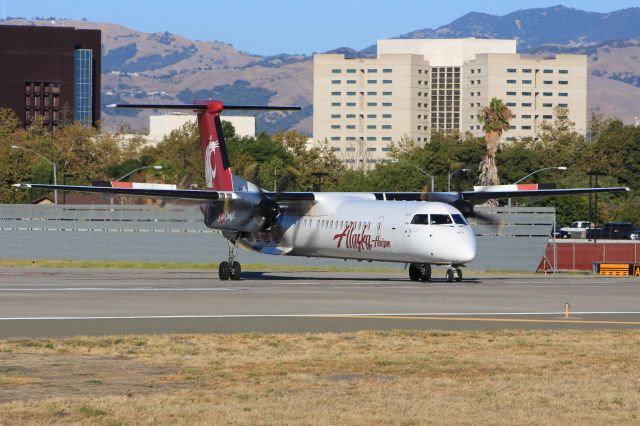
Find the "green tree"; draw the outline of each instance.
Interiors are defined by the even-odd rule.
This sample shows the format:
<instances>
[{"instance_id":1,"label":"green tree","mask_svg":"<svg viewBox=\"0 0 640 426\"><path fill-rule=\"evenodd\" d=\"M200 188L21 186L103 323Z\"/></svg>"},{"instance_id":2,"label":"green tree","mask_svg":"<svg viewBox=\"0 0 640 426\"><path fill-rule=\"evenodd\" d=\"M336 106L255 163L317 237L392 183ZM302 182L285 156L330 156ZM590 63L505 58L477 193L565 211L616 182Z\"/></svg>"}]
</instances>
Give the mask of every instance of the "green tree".
<instances>
[{"instance_id":1,"label":"green tree","mask_svg":"<svg viewBox=\"0 0 640 426\"><path fill-rule=\"evenodd\" d=\"M504 104L500 99L492 98L490 104L482 108L478 116L480 123L482 123L486 141L486 154L480 165L480 170L479 181L480 185L495 185L499 184L499 180L496 162L495 158L502 133L510 129L509 120L513 117L512 113Z\"/></svg>"}]
</instances>

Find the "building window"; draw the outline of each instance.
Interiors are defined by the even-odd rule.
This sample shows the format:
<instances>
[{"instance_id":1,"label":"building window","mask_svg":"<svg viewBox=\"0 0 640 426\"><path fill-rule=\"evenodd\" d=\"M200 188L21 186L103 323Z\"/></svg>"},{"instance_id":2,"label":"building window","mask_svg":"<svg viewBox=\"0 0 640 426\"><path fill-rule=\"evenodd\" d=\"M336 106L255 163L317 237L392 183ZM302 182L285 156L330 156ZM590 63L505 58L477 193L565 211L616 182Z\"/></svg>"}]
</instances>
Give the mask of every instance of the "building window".
<instances>
[{"instance_id":1,"label":"building window","mask_svg":"<svg viewBox=\"0 0 640 426\"><path fill-rule=\"evenodd\" d=\"M370 91L366 93L368 94L366 95L371 96L377 96L377 92L373 91Z\"/></svg>"},{"instance_id":2,"label":"building window","mask_svg":"<svg viewBox=\"0 0 640 426\"><path fill-rule=\"evenodd\" d=\"M385 124L381 126L383 130L384 129L392 129L392 125Z\"/></svg>"},{"instance_id":3,"label":"building window","mask_svg":"<svg viewBox=\"0 0 640 426\"><path fill-rule=\"evenodd\" d=\"M340 141L340 137L338 136L332 136L331 139L331 141Z\"/></svg>"},{"instance_id":4,"label":"building window","mask_svg":"<svg viewBox=\"0 0 640 426\"><path fill-rule=\"evenodd\" d=\"M549 85L553 84L553 81L549 80L546 80L544 81L543 82L544 85Z\"/></svg>"},{"instance_id":5,"label":"building window","mask_svg":"<svg viewBox=\"0 0 640 426\"><path fill-rule=\"evenodd\" d=\"M522 84L532 84L532 80L522 80Z\"/></svg>"},{"instance_id":6,"label":"building window","mask_svg":"<svg viewBox=\"0 0 640 426\"><path fill-rule=\"evenodd\" d=\"M341 69L332 69L332 73L337 74L341 73Z\"/></svg>"},{"instance_id":7,"label":"building window","mask_svg":"<svg viewBox=\"0 0 640 426\"><path fill-rule=\"evenodd\" d=\"M375 114L367 114L367 118L369 119L373 119L377 118L377 115Z\"/></svg>"},{"instance_id":8,"label":"building window","mask_svg":"<svg viewBox=\"0 0 640 426\"><path fill-rule=\"evenodd\" d=\"M339 91L335 91L330 93L332 94L330 95L335 96L341 96L341 92Z\"/></svg>"},{"instance_id":9,"label":"building window","mask_svg":"<svg viewBox=\"0 0 640 426\"><path fill-rule=\"evenodd\" d=\"M532 93L530 92L522 92L522 96L531 96Z\"/></svg>"},{"instance_id":10,"label":"building window","mask_svg":"<svg viewBox=\"0 0 640 426\"><path fill-rule=\"evenodd\" d=\"M356 103L354 102L347 102L346 105L348 107L355 107L356 105Z\"/></svg>"},{"instance_id":11,"label":"building window","mask_svg":"<svg viewBox=\"0 0 640 426\"><path fill-rule=\"evenodd\" d=\"M532 105L532 103L528 103L528 102L526 103L522 103L522 107L531 107Z\"/></svg>"},{"instance_id":12,"label":"building window","mask_svg":"<svg viewBox=\"0 0 640 426\"><path fill-rule=\"evenodd\" d=\"M543 119L551 119L553 118L552 115L543 115Z\"/></svg>"},{"instance_id":13,"label":"building window","mask_svg":"<svg viewBox=\"0 0 640 426\"><path fill-rule=\"evenodd\" d=\"M367 73L377 73L377 69L369 69L368 68Z\"/></svg>"},{"instance_id":14,"label":"building window","mask_svg":"<svg viewBox=\"0 0 640 426\"><path fill-rule=\"evenodd\" d=\"M93 51L90 49L76 49L74 52L74 120L80 122L83 126L87 127L92 125L93 117L93 92L92 88L93 84Z\"/></svg>"},{"instance_id":15,"label":"building window","mask_svg":"<svg viewBox=\"0 0 640 426\"><path fill-rule=\"evenodd\" d=\"M381 82L384 84L391 84L392 82L392 80L390 80L386 79Z\"/></svg>"},{"instance_id":16,"label":"building window","mask_svg":"<svg viewBox=\"0 0 640 426\"><path fill-rule=\"evenodd\" d=\"M346 118L349 119L354 119L356 117L355 114L346 114Z\"/></svg>"},{"instance_id":17,"label":"building window","mask_svg":"<svg viewBox=\"0 0 640 426\"><path fill-rule=\"evenodd\" d=\"M524 130L530 130L531 128L531 126L529 125L524 125L520 127Z\"/></svg>"},{"instance_id":18,"label":"building window","mask_svg":"<svg viewBox=\"0 0 640 426\"><path fill-rule=\"evenodd\" d=\"M383 71L383 73L391 73L392 71L392 69L390 68L384 68Z\"/></svg>"},{"instance_id":19,"label":"building window","mask_svg":"<svg viewBox=\"0 0 640 426\"><path fill-rule=\"evenodd\" d=\"M341 80L331 80L331 83L334 84L341 84Z\"/></svg>"},{"instance_id":20,"label":"building window","mask_svg":"<svg viewBox=\"0 0 640 426\"><path fill-rule=\"evenodd\" d=\"M372 152L374 152L378 150L374 147L369 147L368 146L367 151Z\"/></svg>"},{"instance_id":21,"label":"building window","mask_svg":"<svg viewBox=\"0 0 640 426\"><path fill-rule=\"evenodd\" d=\"M507 80L507 84L516 84L516 80L512 79L508 79L510 80Z\"/></svg>"},{"instance_id":22,"label":"building window","mask_svg":"<svg viewBox=\"0 0 640 426\"><path fill-rule=\"evenodd\" d=\"M380 151L386 152L390 151L390 148L386 147L384 147L380 149L382 150Z\"/></svg>"},{"instance_id":23,"label":"building window","mask_svg":"<svg viewBox=\"0 0 640 426\"><path fill-rule=\"evenodd\" d=\"M339 102L332 102L331 105L333 107L340 107L341 105L341 103Z\"/></svg>"},{"instance_id":24,"label":"building window","mask_svg":"<svg viewBox=\"0 0 640 426\"><path fill-rule=\"evenodd\" d=\"M545 108L549 108L552 107L552 103L543 103L543 107Z\"/></svg>"},{"instance_id":25,"label":"building window","mask_svg":"<svg viewBox=\"0 0 640 426\"><path fill-rule=\"evenodd\" d=\"M350 124L352 125L346 125L346 128L350 130L354 130L356 129L356 125Z\"/></svg>"},{"instance_id":26,"label":"building window","mask_svg":"<svg viewBox=\"0 0 640 426\"><path fill-rule=\"evenodd\" d=\"M564 69L560 69L559 72L561 74L568 74L568 70Z\"/></svg>"},{"instance_id":27,"label":"building window","mask_svg":"<svg viewBox=\"0 0 640 426\"><path fill-rule=\"evenodd\" d=\"M507 72L510 73L516 73L517 70L514 68L507 68Z\"/></svg>"},{"instance_id":28,"label":"building window","mask_svg":"<svg viewBox=\"0 0 640 426\"><path fill-rule=\"evenodd\" d=\"M563 97L567 97L568 95L568 93L564 92L560 92L559 91L558 96Z\"/></svg>"},{"instance_id":29,"label":"building window","mask_svg":"<svg viewBox=\"0 0 640 426\"><path fill-rule=\"evenodd\" d=\"M516 103L514 102L507 102L506 105L508 107L515 107L516 105Z\"/></svg>"},{"instance_id":30,"label":"building window","mask_svg":"<svg viewBox=\"0 0 640 426\"><path fill-rule=\"evenodd\" d=\"M331 127L331 129L340 129L341 127L340 125L336 124L332 124Z\"/></svg>"},{"instance_id":31,"label":"building window","mask_svg":"<svg viewBox=\"0 0 640 426\"><path fill-rule=\"evenodd\" d=\"M522 115L521 118L524 119L530 119L531 117L532 116L528 114L526 115Z\"/></svg>"},{"instance_id":32,"label":"building window","mask_svg":"<svg viewBox=\"0 0 640 426\"><path fill-rule=\"evenodd\" d=\"M568 85L568 81L565 80L561 80L557 82L561 85Z\"/></svg>"},{"instance_id":33,"label":"building window","mask_svg":"<svg viewBox=\"0 0 640 426\"><path fill-rule=\"evenodd\" d=\"M341 118L341 114L331 114L331 117L332 119Z\"/></svg>"},{"instance_id":34,"label":"building window","mask_svg":"<svg viewBox=\"0 0 640 426\"><path fill-rule=\"evenodd\" d=\"M347 82L346 80L347 84L356 84L356 80L347 80Z\"/></svg>"},{"instance_id":35,"label":"building window","mask_svg":"<svg viewBox=\"0 0 640 426\"><path fill-rule=\"evenodd\" d=\"M377 106L377 102L368 102L367 105L369 107L375 107Z\"/></svg>"},{"instance_id":36,"label":"building window","mask_svg":"<svg viewBox=\"0 0 640 426\"><path fill-rule=\"evenodd\" d=\"M515 141L515 137L508 137L504 140L511 142L511 141Z\"/></svg>"},{"instance_id":37,"label":"building window","mask_svg":"<svg viewBox=\"0 0 640 426\"><path fill-rule=\"evenodd\" d=\"M525 73L531 73L532 71L532 69L522 69L522 72Z\"/></svg>"},{"instance_id":38,"label":"building window","mask_svg":"<svg viewBox=\"0 0 640 426\"><path fill-rule=\"evenodd\" d=\"M349 136L345 138L347 139L345 140L350 141L354 141L357 139L353 136Z\"/></svg>"},{"instance_id":39,"label":"building window","mask_svg":"<svg viewBox=\"0 0 640 426\"><path fill-rule=\"evenodd\" d=\"M371 79L370 79L366 81L368 82L366 83L371 84L377 84L377 80Z\"/></svg>"},{"instance_id":40,"label":"building window","mask_svg":"<svg viewBox=\"0 0 640 426\"><path fill-rule=\"evenodd\" d=\"M553 70L551 69L544 69L543 72L545 74L552 74L553 72Z\"/></svg>"},{"instance_id":41,"label":"building window","mask_svg":"<svg viewBox=\"0 0 640 426\"><path fill-rule=\"evenodd\" d=\"M514 125L510 125L510 129L516 129L516 126ZM474 127L472 126L471 126L472 128Z\"/></svg>"},{"instance_id":42,"label":"building window","mask_svg":"<svg viewBox=\"0 0 640 426\"><path fill-rule=\"evenodd\" d=\"M392 92L390 91L384 91L386 92L382 92L383 96L392 96Z\"/></svg>"},{"instance_id":43,"label":"building window","mask_svg":"<svg viewBox=\"0 0 640 426\"><path fill-rule=\"evenodd\" d=\"M383 102L382 105L384 107L391 107L392 105L392 103L390 102Z\"/></svg>"},{"instance_id":44,"label":"building window","mask_svg":"<svg viewBox=\"0 0 640 426\"><path fill-rule=\"evenodd\" d=\"M392 114L382 114L382 118L390 119L392 118Z\"/></svg>"},{"instance_id":45,"label":"building window","mask_svg":"<svg viewBox=\"0 0 640 426\"><path fill-rule=\"evenodd\" d=\"M356 73L356 69L347 69L346 72L350 74L352 74Z\"/></svg>"},{"instance_id":46,"label":"building window","mask_svg":"<svg viewBox=\"0 0 640 426\"><path fill-rule=\"evenodd\" d=\"M553 93L551 92L543 92L543 96L548 97L553 95Z\"/></svg>"},{"instance_id":47,"label":"building window","mask_svg":"<svg viewBox=\"0 0 640 426\"><path fill-rule=\"evenodd\" d=\"M392 139L391 137L387 136L383 136L382 139L382 141L391 141Z\"/></svg>"},{"instance_id":48,"label":"building window","mask_svg":"<svg viewBox=\"0 0 640 426\"><path fill-rule=\"evenodd\" d=\"M558 107L563 108L568 108L568 104L566 103L560 103L559 102Z\"/></svg>"},{"instance_id":49,"label":"building window","mask_svg":"<svg viewBox=\"0 0 640 426\"><path fill-rule=\"evenodd\" d=\"M370 124L369 126L368 124L366 128L369 129L375 129L377 128L376 125L374 125Z\"/></svg>"},{"instance_id":50,"label":"building window","mask_svg":"<svg viewBox=\"0 0 640 426\"><path fill-rule=\"evenodd\" d=\"M356 92L355 92L349 91L351 92L346 92L346 95L349 96L355 96L356 94Z\"/></svg>"},{"instance_id":51,"label":"building window","mask_svg":"<svg viewBox=\"0 0 640 426\"><path fill-rule=\"evenodd\" d=\"M369 136L365 139L368 141L375 141L378 139L374 136Z\"/></svg>"}]
</instances>

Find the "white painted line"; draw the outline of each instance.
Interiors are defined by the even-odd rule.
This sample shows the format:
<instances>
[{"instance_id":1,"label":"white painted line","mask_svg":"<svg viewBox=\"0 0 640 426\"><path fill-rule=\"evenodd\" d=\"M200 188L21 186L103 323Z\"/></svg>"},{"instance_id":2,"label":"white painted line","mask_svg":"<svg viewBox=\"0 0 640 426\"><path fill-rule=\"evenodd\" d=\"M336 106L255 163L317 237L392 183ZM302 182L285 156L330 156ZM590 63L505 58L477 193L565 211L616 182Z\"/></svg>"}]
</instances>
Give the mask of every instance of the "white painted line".
<instances>
[{"instance_id":1,"label":"white painted line","mask_svg":"<svg viewBox=\"0 0 640 426\"><path fill-rule=\"evenodd\" d=\"M236 291L247 290L247 288L207 288L209 287L201 288L147 288L143 287L123 288L97 287L80 287L50 288L42 287L44 288L0 288L0 292L49 292L54 291L67 292L71 292L75 291L80 292L86 291L109 292L119 292L142 291Z\"/></svg>"},{"instance_id":2,"label":"white painted line","mask_svg":"<svg viewBox=\"0 0 640 426\"><path fill-rule=\"evenodd\" d=\"M29 320L98 320L121 319L207 319L262 318L324 318L363 317L378 317L382 318L387 317L402 316L407 317L412 316L419 317L424 316L428 317L432 316L447 317L445 316L458 317L524 316L561 315L565 313L561 311L555 312L514 312L492 313L485 312L477 313L444 313L440 312L420 313L342 313L320 314L227 314L215 315L211 314L195 315L148 315L94 316L53 316L31 317L0 317L0 321ZM570 315L583 315L594 314L603 315L607 314L611 315L618 314L640 314L638 311L572 311Z\"/></svg>"}]
</instances>

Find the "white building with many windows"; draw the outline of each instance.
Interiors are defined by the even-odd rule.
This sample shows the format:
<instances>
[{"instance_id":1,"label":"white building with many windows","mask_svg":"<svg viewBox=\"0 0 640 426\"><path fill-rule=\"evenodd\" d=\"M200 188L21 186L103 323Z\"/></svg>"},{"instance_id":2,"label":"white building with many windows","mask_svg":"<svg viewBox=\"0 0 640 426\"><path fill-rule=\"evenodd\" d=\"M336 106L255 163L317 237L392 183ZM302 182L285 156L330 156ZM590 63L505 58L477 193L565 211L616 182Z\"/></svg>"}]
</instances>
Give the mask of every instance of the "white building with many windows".
<instances>
[{"instance_id":1,"label":"white building with many windows","mask_svg":"<svg viewBox=\"0 0 640 426\"><path fill-rule=\"evenodd\" d=\"M504 140L534 136L542 120L553 120L554 108L558 106L569 109L569 117L580 131L586 131L586 57L581 55L559 55L554 58L528 58L516 53L516 40L466 39L439 39L379 40L377 58L351 59L339 54L317 54L314 58L314 95L313 140L328 142L339 158L352 167L368 167L387 159L388 145L406 136L420 143L427 142L432 130L469 132L478 136L482 135L477 111L494 97L502 99L515 114L511 130L503 135Z\"/></svg>"}]
</instances>

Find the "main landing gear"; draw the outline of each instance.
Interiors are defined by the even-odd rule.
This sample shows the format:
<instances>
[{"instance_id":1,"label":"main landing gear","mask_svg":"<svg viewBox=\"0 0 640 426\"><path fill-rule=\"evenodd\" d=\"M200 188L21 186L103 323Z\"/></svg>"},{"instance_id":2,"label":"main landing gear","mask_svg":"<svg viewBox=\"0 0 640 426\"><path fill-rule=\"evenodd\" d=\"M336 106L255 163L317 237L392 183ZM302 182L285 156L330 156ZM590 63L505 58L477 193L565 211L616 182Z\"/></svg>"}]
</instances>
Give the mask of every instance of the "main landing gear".
<instances>
[{"instance_id":1,"label":"main landing gear","mask_svg":"<svg viewBox=\"0 0 640 426\"><path fill-rule=\"evenodd\" d=\"M462 270L457 266L449 266L446 272L446 281L450 283L454 281L458 282L462 281Z\"/></svg>"},{"instance_id":2,"label":"main landing gear","mask_svg":"<svg viewBox=\"0 0 640 426\"><path fill-rule=\"evenodd\" d=\"M232 240L228 240L229 250L229 254L228 261L224 261L220 263L219 268L219 278L221 281L232 280L240 280L241 274L241 266L239 262L235 261L237 251L238 239L236 238Z\"/></svg>"},{"instance_id":3,"label":"main landing gear","mask_svg":"<svg viewBox=\"0 0 640 426\"><path fill-rule=\"evenodd\" d=\"M422 263L423 264L415 263L411 263L409 267L409 276L412 281L420 281L425 282L430 280L432 271L431 270L431 265Z\"/></svg>"}]
</instances>

